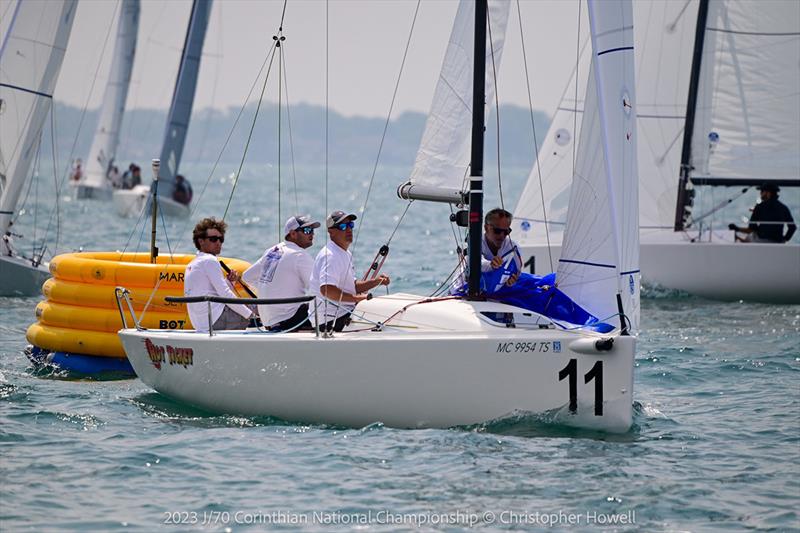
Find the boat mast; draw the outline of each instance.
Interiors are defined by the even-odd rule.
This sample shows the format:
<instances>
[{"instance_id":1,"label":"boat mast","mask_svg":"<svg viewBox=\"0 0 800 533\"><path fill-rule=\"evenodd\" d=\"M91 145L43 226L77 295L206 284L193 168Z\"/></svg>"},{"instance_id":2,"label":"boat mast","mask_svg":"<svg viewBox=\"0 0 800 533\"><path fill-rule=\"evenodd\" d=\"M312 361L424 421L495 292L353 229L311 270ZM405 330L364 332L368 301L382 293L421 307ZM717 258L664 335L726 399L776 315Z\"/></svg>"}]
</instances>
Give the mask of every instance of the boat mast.
<instances>
[{"instance_id":1,"label":"boat mast","mask_svg":"<svg viewBox=\"0 0 800 533\"><path fill-rule=\"evenodd\" d=\"M469 264L468 297L475 298L480 296L480 288L482 245L483 195L483 172L485 112L485 73L486 51L486 32L488 4L487 0L477 0L475 7L475 18L473 70L472 135L470 169L468 266Z\"/></svg>"},{"instance_id":2,"label":"boat mast","mask_svg":"<svg viewBox=\"0 0 800 533\"><path fill-rule=\"evenodd\" d=\"M698 89L700 78L705 34L709 4L708 0L700 0L698 10L693 57L690 78L690 82L685 120L680 170L680 176L677 197L674 231L683 231L689 212L686 208L692 203L693 193L688 190L691 169L691 148L696 110Z\"/></svg>"}]
</instances>

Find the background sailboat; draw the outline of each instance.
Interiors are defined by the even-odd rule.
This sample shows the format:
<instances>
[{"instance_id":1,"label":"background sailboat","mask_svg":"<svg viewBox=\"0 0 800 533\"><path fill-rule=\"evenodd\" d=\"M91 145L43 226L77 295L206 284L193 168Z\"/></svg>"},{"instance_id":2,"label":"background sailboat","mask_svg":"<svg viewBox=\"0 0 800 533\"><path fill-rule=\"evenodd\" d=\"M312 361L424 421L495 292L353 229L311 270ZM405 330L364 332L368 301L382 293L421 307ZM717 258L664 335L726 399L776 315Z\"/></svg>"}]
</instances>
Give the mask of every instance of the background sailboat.
<instances>
[{"instance_id":1,"label":"background sailboat","mask_svg":"<svg viewBox=\"0 0 800 533\"><path fill-rule=\"evenodd\" d=\"M800 5L788 2L738 2L717 0L694 3L636 2L637 25L647 29L637 33L640 144L642 269L643 281L712 298L786 302L800 302L800 245L793 243L748 245L735 243L727 225L732 219L713 214L714 203L706 199L726 186L749 187L768 181L785 186L800 186L800 100ZM571 184L567 170L572 164L573 122L580 132L583 103L574 103L572 84L567 91L518 205L516 226L527 262L538 272L548 272L551 256L555 262L560 255L565 213L564 199ZM696 47L697 11L704 4L709 13L701 28L705 45ZM686 136L688 102L696 102L691 137ZM689 191L680 199L678 182L683 164ZM694 187L707 194L705 203L692 202ZM697 65L696 90L689 95L693 64ZM546 233L539 180L541 172L548 231ZM580 72L588 72L583 66L578 71L578 84L585 83Z\"/></svg>"},{"instance_id":2,"label":"background sailboat","mask_svg":"<svg viewBox=\"0 0 800 533\"><path fill-rule=\"evenodd\" d=\"M139 0L123 0L121 4L115 45L110 75L106 87L97 127L86 164L84 176L76 185L76 194L78 198L89 198L110 199L112 191L110 176L111 167L115 164L121 129L135 55L139 23L140 5Z\"/></svg>"},{"instance_id":3,"label":"background sailboat","mask_svg":"<svg viewBox=\"0 0 800 533\"><path fill-rule=\"evenodd\" d=\"M172 199L177 172L179 168L192 111L204 41L212 6L212 0L194 0L169 113L161 154L161 168L159 178L159 208L167 216L188 216L190 211L188 206L177 202ZM150 198L150 186L140 185L128 190L117 190L113 192L113 200L116 211L122 216L135 216L142 212Z\"/></svg>"},{"instance_id":4,"label":"background sailboat","mask_svg":"<svg viewBox=\"0 0 800 533\"><path fill-rule=\"evenodd\" d=\"M30 176L32 163L40 145L42 129L52 105L53 91L57 80L72 27L77 4L76 0L65 0L50 2L17 2L9 31L4 37L0 51L0 153L0 231L2 238L0 245L0 296L37 294L49 273L40 256L31 258L23 257L15 247L12 227L21 193Z\"/></svg>"}]
</instances>

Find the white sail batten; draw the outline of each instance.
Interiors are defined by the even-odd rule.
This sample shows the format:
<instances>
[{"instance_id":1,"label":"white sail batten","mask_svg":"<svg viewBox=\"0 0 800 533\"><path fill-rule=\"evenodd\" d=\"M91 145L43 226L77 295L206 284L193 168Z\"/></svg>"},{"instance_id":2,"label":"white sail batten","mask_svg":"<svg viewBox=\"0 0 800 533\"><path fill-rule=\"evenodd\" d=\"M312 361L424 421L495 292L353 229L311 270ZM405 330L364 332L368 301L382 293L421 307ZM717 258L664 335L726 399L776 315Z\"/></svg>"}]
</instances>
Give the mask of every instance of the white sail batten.
<instances>
[{"instance_id":1,"label":"white sail batten","mask_svg":"<svg viewBox=\"0 0 800 533\"><path fill-rule=\"evenodd\" d=\"M754 182L782 179L798 180L800 173L800 59L800 2L779 0L710 0L705 35L695 126L692 139L692 177L739 179Z\"/></svg>"},{"instance_id":2,"label":"white sail batten","mask_svg":"<svg viewBox=\"0 0 800 533\"><path fill-rule=\"evenodd\" d=\"M630 1L620 0L614 2L588 3L592 42L592 58L577 157L562 252L557 273L557 281L561 290L601 320L616 322L612 318L618 311L616 296L620 295L633 332L638 330L639 302L639 240L636 128L633 39L633 15Z\"/></svg>"},{"instance_id":3,"label":"white sail batten","mask_svg":"<svg viewBox=\"0 0 800 533\"><path fill-rule=\"evenodd\" d=\"M71 30L77 4L77 0L63 0L55 2L19 2L15 9L11 26L0 50L0 100L2 107L2 119L0 123L0 160L3 164L0 173L4 176L2 194L0 198L0 233L4 234L9 230L20 195L29 176L31 164L36 154L44 123L52 104L52 96L63 59ZM11 250L3 249L3 255L11 254Z\"/></svg>"},{"instance_id":4,"label":"white sail batten","mask_svg":"<svg viewBox=\"0 0 800 533\"><path fill-rule=\"evenodd\" d=\"M472 80L475 6L473 1L462 0L459 5L437 85L411 177L411 183L429 190L442 189L453 191L463 191L470 159L473 85ZM487 37L487 46L486 69L486 102L493 102L495 82L491 73L498 69L501 61L510 5L509 0L489 0L489 21L491 32Z\"/></svg>"},{"instance_id":5,"label":"white sail batten","mask_svg":"<svg viewBox=\"0 0 800 533\"><path fill-rule=\"evenodd\" d=\"M119 17L116 39L109 80L105 91L97 127L86 165L85 177L83 183L88 186L98 188L106 188L110 185L107 180L108 170L115 159L120 137L121 127L132 71L135 53L139 21L140 4L139 0L123 0Z\"/></svg>"}]
</instances>

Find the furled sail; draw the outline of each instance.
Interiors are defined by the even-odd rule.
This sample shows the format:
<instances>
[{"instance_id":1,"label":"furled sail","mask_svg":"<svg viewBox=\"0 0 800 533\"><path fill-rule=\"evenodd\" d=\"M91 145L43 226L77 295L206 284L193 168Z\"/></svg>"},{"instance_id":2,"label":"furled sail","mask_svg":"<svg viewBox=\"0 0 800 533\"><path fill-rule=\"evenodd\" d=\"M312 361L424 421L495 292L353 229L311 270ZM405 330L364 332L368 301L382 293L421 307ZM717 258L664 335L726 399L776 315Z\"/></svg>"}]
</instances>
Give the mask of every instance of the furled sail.
<instances>
[{"instance_id":1,"label":"furled sail","mask_svg":"<svg viewBox=\"0 0 800 533\"><path fill-rule=\"evenodd\" d=\"M106 87L97 127L86 165L85 185L96 188L108 187L107 175L110 167L115 158L120 136L120 130L131 77L135 53L139 20L140 0L122 0L115 46L108 83Z\"/></svg>"},{"instance_id":2,"label":"furled sail","mask_svg":"<svg viewBox=\"0 0 800 533\"><path fill-rule=\"evenodd\" d=\"M4 236L8 232L16 209L18 200L29 175L31 164L37 151L44 123L52 104L52 96L68 42L77 5L77 0L62 0L47 2L20 1L16 6L11 23L0 48L0 161L3 165L0 172L5 177L0 200L0 231ZM4 242L3 255L12 253Z\"/></svg>"},{"instance_id":3,"label":"furled sail","mask_svg":"<svg viewBox=\"0 0 800 533\"><path fill-rule=\"evenodd\" d=\"M465 184L470 158L473 84L472 80L475 6L474 1L462 0L459 5L430 110L410 180L410 185L417 191L430 191L430 197L422 199L434 200L440 195L439 201L457 201L461 197L460 192L466 189ZM486 102L493 102L495 81L491 73L499 69L504 44L510 4L509 0L489 0L489 32L487 36L486 79Z\"/></svg>"},{"instance_id":4,"label":"furled sail","mask_svg":"<svg viewBox=\"0 0 800 533\"><path fill-rule=\"evenodd\" d=\"M618 311L617 294L621 299L623 311L630 321L630 330L638 331L639 303L639 241L636 112L634 77L633 16L630 0L603 1L600 7L597 0L588 2L592 44L592 57L575 169L571 190L567 222L557 274L557 284L562 291L601 321L612 322Z\"/></svg>"},{"instance_id":5,"label":"furled sail","mask_svg":"<svg viewBox=\"0 0 800 533\"><path fill-rule=\"evenodd\" d=\"M710 0L705 35L692 145L692 181L699 181L703 178L733 180L757 184L769 180L791 180L800 185L800 51L800 2L779 0Z\"/></svg>"}]
</instances>

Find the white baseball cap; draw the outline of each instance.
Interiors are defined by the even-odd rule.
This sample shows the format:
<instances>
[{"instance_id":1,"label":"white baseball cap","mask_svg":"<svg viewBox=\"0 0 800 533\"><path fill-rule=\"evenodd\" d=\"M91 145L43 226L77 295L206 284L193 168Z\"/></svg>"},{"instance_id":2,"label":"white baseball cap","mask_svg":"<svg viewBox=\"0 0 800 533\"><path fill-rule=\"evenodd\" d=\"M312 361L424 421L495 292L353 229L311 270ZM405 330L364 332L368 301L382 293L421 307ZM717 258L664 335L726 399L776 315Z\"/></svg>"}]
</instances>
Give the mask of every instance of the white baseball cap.
<instances>
[{"instance_id":1,"label":"white baseball cap","mask_svg":"<svg viewBox=\"0 0 800 533\"><path fill-rule=\"evenodd\" d=\"M288 235L292 231L306 227L319 228L321 223L312 219L310 215L304 214L306 215L295 215L288 218L285 223L284 228L284 235Z\"/></svg>"}]
</instances>

